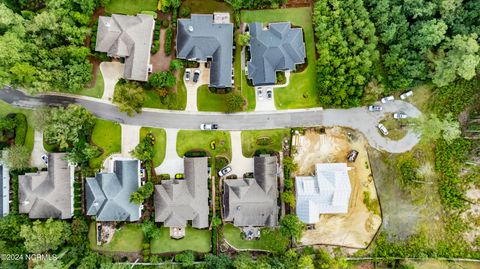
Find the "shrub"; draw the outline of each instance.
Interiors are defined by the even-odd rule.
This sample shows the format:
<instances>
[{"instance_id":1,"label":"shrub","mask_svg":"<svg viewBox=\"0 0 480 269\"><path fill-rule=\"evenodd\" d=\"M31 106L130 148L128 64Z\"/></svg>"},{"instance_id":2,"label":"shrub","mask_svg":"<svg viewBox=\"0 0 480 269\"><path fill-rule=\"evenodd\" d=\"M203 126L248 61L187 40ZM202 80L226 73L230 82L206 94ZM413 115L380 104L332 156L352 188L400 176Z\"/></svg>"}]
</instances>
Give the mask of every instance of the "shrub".
<instances>
[{"instance_id":1,"label":"shrub","mask_svg":"<svg viewBox=\"0 0 480 269\"><path fill-rule=\"evenodd\" d=\"M405 160L401 160L398 164L398 168L401 176L402 184L409 184L417 182L421 180L422 179L418 173L417 171L419 167L419 166L415 159L411 158Z\"/></svg>"},{"instance_id":2,"label":"shrub","mask_svg":"<svg viewBox=\"0 0 480 269\"><path fill-rule=\"evenodd\" d=\"M151 49L151 54L155 54L159 51L160 47L160 44L158 39L155 39L153 43L153 45Z\"/></svg>"},{"instance_id":3,"label":"shrub","mask_svg":"<svg viewBox=\"0 0 480 269\"><path fill-rule=\"evenodd\" d=\"M15 115L16 128L15 129L15 145L24 145L25 143L26 136L28 127L26 116L23 114L19 113Z\"/></svg>"},{"instance_id":4,"label":"shrub","mask_svg":"<svg viewBox=\"0 0 480 269\"><path fill-rule=\"evenodd\" d=\"M179 11L180 17L189 17L191 13L191 11L190 7L186 6L181 6Z\"/></svg>"},{"instance_id":5,"label":"shrub","mask_svg":"<svg viewBox=\"0 0 480 269\"><path fill-rule=\"evenodd\" d=\"M165 34L165 40L164 49L165 53L167 56L171 54L172 49L173 31L172 27L168 27Z\"/></svg>"},{"instance_id":6,"label":"shrub","mask_svg":"<svg viewBox=\"0 0 480 269\"><path fill-rule=\"evenodd\" d=\"M199 151L191 150L193 151L189 151L185 153L185 157L205 157L207 156L207 152L203 151Z\"/></svg>"},{"instance_id":7,"label":"shrub","mask_svg":"<svg viewBox=\"0 0 480 269\"><path fill-rule=\"evenodd\" d=\"M164 28L168 28L170 24L169 20L167 19L162 19L161 22L161 26Z\"/></svg>"},{"instance_id":8,"label":"shrub","mask_svg":"<svg viewBox=\"0 0 480 269\"><path fill-rule=\"evenodd\" d=\"M293 184L293 179L289 178L285 178L284 182L284 186L285 190L292 190L293 188L294 182Z\"/></svg>"},{"instance_id":9,"label":"shrub","mask_svg":"<svg viewBox=\"0 0 480 269\"><path fill-rule=\"evenodd\" d=\"M266 146L270 144L271 144L271 138L269 137L259 137L258 139L257 137L256 144L262 146Z\"/></svg>"},{"instance_id":10,"label":"shrub","mask_svg":"<svg viewBox=\"0 0 480 269\"><path fill-rule=\"evenodd\" d=\"M282 198L285 203L286 204L290 206L290 208L294 208L295 206L295 196L292 191L284 191L281 195Z\"/></svg>"}]
</instances>

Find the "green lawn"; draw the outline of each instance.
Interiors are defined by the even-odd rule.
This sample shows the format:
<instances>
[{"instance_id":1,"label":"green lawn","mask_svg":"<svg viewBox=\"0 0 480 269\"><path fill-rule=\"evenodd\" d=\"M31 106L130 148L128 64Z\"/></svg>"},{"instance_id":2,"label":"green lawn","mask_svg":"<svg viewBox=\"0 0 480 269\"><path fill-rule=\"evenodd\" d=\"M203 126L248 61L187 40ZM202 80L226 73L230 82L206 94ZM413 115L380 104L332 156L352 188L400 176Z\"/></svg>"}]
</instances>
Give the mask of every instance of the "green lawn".
<instances>
[{"instance_id":1,"label":"green lawn","mask_svg":"<svg viewBox=\"0 0 480 269\"><path fill-rule=\"evenodd\" d=\"M95 222L91 222L88 237L90 243L90 247L94 250L99 251L122 252L140 252L142 249L143 237L143 233L139 224L126 224L116 231L110 243L97 246L96 241L96 231Z\"/></svg>"},{"instance_id":2,"label":"green lawn","mask_svg":"<svg viewBox=\"0 0 480 269\"><path fill-rule=\"evenodd\" d=\"M235 50L234 67L234 77L236 89L240 89L241 93L247 101L247 106L245 110L248 111L254 111L256 106L255 91L254 87L248 85L247 78L244 71L242 71L241 62L241 49L240 47ZM238 36L238 31L234 33Z\"/></svg>"},{"instance_id":3,"label":"green lawn","mask_svg":"<svg viewBox=\"0 0 480 269\"><path fill-rule=\"evenodd\" d=\"M95 158L91 159L89 165L93 168L101 168L104 160L110 155L121 151L121 127L119 123L98 119L97 118L95 126L92 133L92 142L97 146L103 150L101 155Z\"/></svg>"},{"instance_id":4,"label":"green lawn","mask_svg":"<svg viewBox=\"0 0 480 269\"><path fill-rule=\"evenodd\" d=\"M195 149L199 149L207 151L211 153L212 157L220 155L224 156L231 160L231 141L229 132L219 131L200 131L182 130L178 132L177 139L177 143L176 147L178 156L182 157L187 151ZM214 139L216 142L216 149L214 150L210 149L210 144Z\"/></svg>"},{"instance_id":5,"label":"green lawn","mask_svg":"<svg viewBox=\"0 0 480 269\"><path fill-rule=\"evenodd\" d=\"M219 94L213 93L209 90L208 85L203 85L197 88L197 105L198 111L207 111L222 112L226 112L227 105L226 104L226 100L227 96L231 95L233 93L223 94Z\"/></svg>"},{"instance_id":6,"label":"green lawn","mask_svg":"<svg viewBox=\"0 0 480 269\"><path fill-rule=\"evenodd\" d=\"M160 227L161 233L161 238L151 241L151 253L156 254L174 252L179 252L189 250L205 253L210 252L211 248L211 232L207 229L201 230L186 226L186 234L184 238L178 240L170 238L169 233L169 228L165 227Z\"/></svg>"},{"instance_id":7,"label":"green lawn","mask_svg":"<svg viewBox=\"0 0 480 269\"><path fill-rule=\"evenodd\" d=\"M252 157L257 149L268 149L276 151L282 151L282 140L287 137L288 138L290 134L290 129L271 129L269 130L265 130L243 131L241 132L242 146L242 152L245 157ZM257 145L257 138L269 137L269 145Z\"/></svg>"},{"instance_id":8,"label":"green lawn","mask_svg":"<svg viewBox=\"0 0 480 269\"><path fill-rule=\"evenodd\" d=\"M159 95L156 91L152 90L145 90L147 97L143 107L152 108L164 109L179 110L185 110L186 106L187 98L187 92L186 87L181 78L177 82L177 88L176 86L177 91L176 104L170 109L167 104L162 103ZM179 77L183 78L184 70L182 70Z\"/></svg>"},{"instance_id":9,"label":"green lawn","mask_svg":"<svg viewBox=\"0 0 480 269\"><path fill-rule=\"evenodd\" d=\"M28 148L30 152L33 150L34 144L34 130L32 116L32 110L24 109L20 108L10 105L5 102L1 100L0 101L0 117L3 117L11 113L20 113L24 114L27 118L28 127L24 145Z\"/></svg>"},{"instance_id":10,"label":"green lawn","mask_svg":"<svg viewBox=\"0 0 480 269\"><path fill-rule=\"evenodd\" d=\"M80 95L82 95L96 98L100 98L103 96L104 86L104 82L103 77L101 73L100 68L98 68L97 71L96 77L96 81L95 85L91 88L86 88L79 92L77 93Z\"/></svg>"},{"instance_id":11,"label":"green lawn","mask_svg":"<svg viewBox=\"0 0 480 269\"><path fill-rule=\"evenodd\" d=\"M106 13L115 13L131 15L135 15L143 11L157 11L157 6L158 0L111 0L106 6Z\"/></svg>"},{"instance_id":12,"label":"green lawn","mask_svg":"<svg viewBox=\"0 0 480 269\"><path fill-rule=\"evenodd\" d=\"M164 129L146 127L142 127L140 130L140 139L144 138L148 132L152 132L155 136L156 140L154 147L154 156L153 161L154 167L156 167L160 165L163 161L165 157L166 141L166 133Z\"/></svg>"},{"instance_id":13,"label":"green lawn","mask_svg":"<svg viewBox=\"0 0 480 269\"><path fill-rule=\"evenodd\" d=\"M251 249L268 250L267 243L266 245L266 240L263 240L261 236L259 240L244 240L242 237L240 229L236 227L229 223L230 224L225 224L223 228L223 235L226 241L231 245L238 249Z\"/></svg>"},{"instance_id":14,"label":"green lawn","mask_svg":"<svg viewBox=\"0 0 480 269\"><path fill-rule=\"evenodd\" d=\"M202 14L211 14L214 12L229 12L231 20L233 20L233 8L228 4L222 1L223 2L212 0L201 0L203 1L195 0L187 0L183 1L182 6L186 6L190 8L192 15L193 13Z\"/></svg>"},{"instance_id":15,"label":"green lawn","mask_svg":"<svg viewBox=\"0 0 480 269\"><path fill-rule=\"evenodd\" d=\"M316 58L313 27L312 26L311 9L307 7L303 8L272 9L264 10L255 10L251 11L247 10L241 12L241 18L243 22L263 22L265 23L270 22L291 21L294 26L299 26L303 28L305 40L308 65L306 69L299 73L292 73L289 85L284 88L279 88L274 91L275 97L275 104L278 109L307 108L320 106L315 86L316 77L315 62Z\"/></svg>"}]
</instances>

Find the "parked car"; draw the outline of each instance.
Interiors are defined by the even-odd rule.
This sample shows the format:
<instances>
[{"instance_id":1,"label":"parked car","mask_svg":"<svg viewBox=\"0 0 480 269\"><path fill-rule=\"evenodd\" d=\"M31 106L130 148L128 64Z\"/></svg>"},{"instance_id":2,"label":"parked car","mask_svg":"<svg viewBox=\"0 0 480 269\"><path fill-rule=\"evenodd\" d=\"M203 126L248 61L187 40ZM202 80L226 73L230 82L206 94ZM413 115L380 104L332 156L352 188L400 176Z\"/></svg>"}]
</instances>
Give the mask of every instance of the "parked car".
<instances>
[{"instance_id":1,"label":"parked car","mask_svg":"<svg viewBox=\"0 0 480 269\"><path fill-rule=\"evenodd\" d=\"M195 70L193 77L193 81L194 83L198 82L200 74L201 74L201 71L197 69L198 70Z\"/></svg>"},{"instance_id":2,"label":"parked car","mask_svg":"<svg viewBox=\"0 0 480 269\"><path fill-rule=\"evenodd\" d=\"M200 129L203 130L214 130L218 129L218 125L216 124L208 123L204 123L200 125Z\"/></svg>"},{"instance_id":3,"label":"parked car","mask_svg":"<svg viewBox=\"0 0 480 269\"><path fill-rule=\"evenodd\" d=\"M408 117L404 112L400 111L400 112L393 113L393 118L396 119L404 119Z\"/></svg>"},{"instance_id":4,"label":"parked car","mask_svg":"<svg viewBox=\"0 0 480 269\"><path fill-rule=\"evenodd\" d=\"M222 177L228 174L232 171L232 168L229 166L227 166L223 168L218 172L218 176L221 177Z\"/></svg>"},{"instance_id":5,"label":"parked car","mask_svg":"<svg viewBox=\"0 0 480 269\"><path fill-rule=\"evenodd\" d=\"M413 91L409 90L411 91L408 91L400 95L400 97L402 100L406 99L406 98L411 96L413 95Z\"/></svg>"},{"instance_id":6,"label":"parked car","mask_svg":"<svg viewBox=\"0 0 480 269\"><path fill-rule=\"evenodd\" d=\"M386 136L386 135L390 134L389 133L387 129L384 125L380 123L380 124L377 125L377 127L381 132L382 134Z\"/></svg>"},{"instance_id":7,"label":"parked car","mask_svg":"<svg viewBox=\"0 0 480 269\"><path fill-rule=\"evenodd\" d=\"M44 163L48 165L48 156L45 154L44 153L41 157L44 162Z\"/></svg>"},{"instance_id":8,"label":"parked car","mask_svg":"<svg viewBox=\"0 0 480 269\"><path fill-rule=\"evenodd\" d=\"M388 96L386 97L385 97L381 99L381 103L386 103L394 100L394 96Z\"/></svg>"},{"instance_id":9,"label":"parked car","mask_svg":"<svg viewBox=\"0 0 480 269\"><path fill-rule=\"evenodd\" d=\"M348 153L347 158L348 162L355 162L355 161L358 156L359 152L355 150L351 150L349 154Z\"/></svg>"},{"instance_id":10,"label":"parked car","mask_svg":"<svg viewBox=\"0 0 480 269\"><path fill-rule=\"evenodd\" d=\"M273 93L272 95L272 90L267 90L267 99L272 99Z\"/></svg>"},{"instance_id":11,"label":"parked car","mask_svg":"<svg viewBox=\"0 0 480 269\"><path fill-rule=\"evenodd\" d=\"M191 70L190 69L186 69L185 71L184 78L186 82L187 80L187 83L190 79L191 74Z\"/></svg>"},{"instance_id":12,"label":"parked car","mask_svg":"<svg viewBox=\"0 0 480 269\"><path fill-rule=\"evenodd\" d=\"M259 100L263 100L263 93L262 89L258 88L260 89L257 89L257 95Z\"/></svg>"},{"instance_id":13,"label":"parked car","mask_svg":"<svg viewBox=\"0 0 480 269\"><path fill-rule=\"evenodd\" d=\"M370 112L376 112L381 111L384 109L380 106L376 105L370 105L369 104L368 109Z\"/></svg>"}]
</instances>

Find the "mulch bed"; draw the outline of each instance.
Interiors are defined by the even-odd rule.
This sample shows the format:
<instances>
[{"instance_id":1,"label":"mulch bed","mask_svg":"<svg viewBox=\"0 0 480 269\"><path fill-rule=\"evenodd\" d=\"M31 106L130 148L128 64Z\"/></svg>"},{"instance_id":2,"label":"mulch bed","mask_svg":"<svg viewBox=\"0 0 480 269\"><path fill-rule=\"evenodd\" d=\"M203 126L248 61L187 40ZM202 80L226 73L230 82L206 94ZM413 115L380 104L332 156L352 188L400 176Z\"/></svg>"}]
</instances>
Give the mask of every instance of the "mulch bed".
<instances>
[{"instance_id":1,"label":"mulch bed","mask_svg":"<svg viewBox=\"0 0 480 269\"><path fill-rule=\"evenodd\" d=\"M290 8L295 7L304 7L311 6L313 2L312 0L290 0L286 3L286 7Z\"/></svg>"}]
</instances>

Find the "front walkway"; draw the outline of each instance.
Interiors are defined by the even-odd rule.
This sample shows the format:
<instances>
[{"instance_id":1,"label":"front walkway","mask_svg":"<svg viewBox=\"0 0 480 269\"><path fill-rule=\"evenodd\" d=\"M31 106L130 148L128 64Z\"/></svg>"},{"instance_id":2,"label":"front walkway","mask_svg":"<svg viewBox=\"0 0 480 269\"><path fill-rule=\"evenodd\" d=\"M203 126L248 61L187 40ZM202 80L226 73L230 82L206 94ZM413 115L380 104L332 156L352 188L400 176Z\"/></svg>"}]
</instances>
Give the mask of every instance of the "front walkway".
<instances>
[{"instance_id":1,"label":"front walkway","mask_svg":"<svg viewBox=\"0 0 480 269\"><path fill-rule=\"evenodd\" d=\"M155 168L156 175L165 174L169 174L172 179L175 175L175 174L184 172L184 163L183 159L178 156L176 148L177 143L177 139L178 129L172 129L169 128L165 129L166 133L166 145L165 156L164 160L161 165Z\"/></svg>"},{"instance_id":2,"label":"front walkway","mask_svg":"<svg viewBox=\"0 0 480 269\"><path fill-rule=\"evenodd\" d=\"M34 146L31 155L30 163L32 167L42 168L46 167L46 165L44 161L43 161L41 157L42 155L47 153L43 146L43 132L41 131L35 130L34 137Z\"/></svg>"},{"instance_id":3,"label":"front walkway","mask_svg":"<svg viewBox=\"0 0 480 269\"><path fill-rule=\"evenodd\" d=\"M113 99L114 92L115 88L115 85L118 81L123 76L124 70L124 64L117 62L103 62L101 63L100 64L100 70L101 70L104 81L104 92L102 98L102 99L110 101L114 100Z\"/></svg>"},{"instance_id":4,"label":"front walkway","mask_svg":"<svg viewBox=\"0 0 480 269\"><path fill-rule=\"evenodd\" d=\"M235 174L239 178L243 178L244 173L253 172L254 168L254 163L253 158L248 158L244 157L242 150L241 131L231 131L230 134L231 138L232 154L232 159L230 165L232 169L231 174Z\"/></svg>"}]
</instances>

